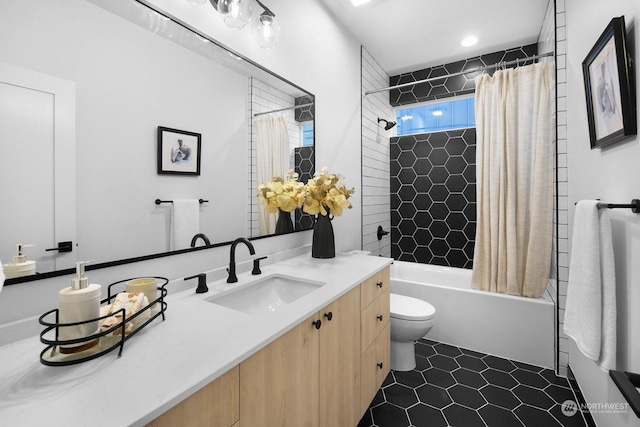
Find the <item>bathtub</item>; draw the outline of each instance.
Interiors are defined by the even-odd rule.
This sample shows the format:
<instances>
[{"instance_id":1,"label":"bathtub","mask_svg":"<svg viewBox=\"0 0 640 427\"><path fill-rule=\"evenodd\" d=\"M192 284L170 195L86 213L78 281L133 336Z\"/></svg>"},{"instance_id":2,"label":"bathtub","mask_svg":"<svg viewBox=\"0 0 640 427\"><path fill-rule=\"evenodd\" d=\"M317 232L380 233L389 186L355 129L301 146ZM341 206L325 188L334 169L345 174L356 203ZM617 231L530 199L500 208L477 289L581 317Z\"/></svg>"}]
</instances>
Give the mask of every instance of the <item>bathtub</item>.
<instances>
[{"instance_id":1,"label":"bathtub","mask_svg":"<svg viewBox=\"0 0 640 427\"><path fill-rule=\"evenodd\" d=\"M537 299L480 291L471 289L471 270L399 261L395 261L391 266L391 292L425 300L436 308L436 322L425 338L509 359L547 368L554 368L554 304L547 290L543 296Z\"/></svg>"}]
</instances>

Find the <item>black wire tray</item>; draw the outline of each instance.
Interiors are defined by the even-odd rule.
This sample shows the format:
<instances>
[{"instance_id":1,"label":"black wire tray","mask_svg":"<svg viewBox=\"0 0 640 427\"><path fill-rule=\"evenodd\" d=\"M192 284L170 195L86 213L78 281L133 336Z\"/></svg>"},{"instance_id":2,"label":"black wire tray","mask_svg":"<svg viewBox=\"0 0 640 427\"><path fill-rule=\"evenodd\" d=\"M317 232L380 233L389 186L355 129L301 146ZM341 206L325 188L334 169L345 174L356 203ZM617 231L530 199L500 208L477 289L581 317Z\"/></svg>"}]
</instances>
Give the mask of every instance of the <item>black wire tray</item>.
<instances>
[{"instance_id":1,"label":"black wire tray","mask_svg":"<svg viewBox=\"0 0 640 427\"><path fill-rule=\"evenodd\" d=\"M80 363L97 358L119 348L118 357L122 355L124 344L127 340L134 336L147 325L160 316L165 320L165 312L167 308L167 304L164 299L168 293L166 286L169 282L166 277L144 276L136 278L125 279L108 285L107 290L107 298L101 300L100 304L110 304L119 292L112 293L112 288L116 286L122 287L126 282L140 278L153 278L162 283L157 286L160 296L136 313L126 318L124 309L85 321L69 323L59 323L59 309L53 309L40 316L39 323L45 327L40 336L40 341L47 346L40 354L41 363L48 366L66 366ZM115 315L119 315L122 320L106 330L77 339L59 340L59 328L98 322ZM74 353L62 353L59 347L75 344L86 343L98 339L98 344L88 349ZM139 322L133 321L138 317L149 310L149 318ZM128 322L133 322L133 330L126 335L125 331ZM44 319L51 316L55 317L53 322ZM54 339L49 338L53 333Z\"/></svg>"}]
</instances>

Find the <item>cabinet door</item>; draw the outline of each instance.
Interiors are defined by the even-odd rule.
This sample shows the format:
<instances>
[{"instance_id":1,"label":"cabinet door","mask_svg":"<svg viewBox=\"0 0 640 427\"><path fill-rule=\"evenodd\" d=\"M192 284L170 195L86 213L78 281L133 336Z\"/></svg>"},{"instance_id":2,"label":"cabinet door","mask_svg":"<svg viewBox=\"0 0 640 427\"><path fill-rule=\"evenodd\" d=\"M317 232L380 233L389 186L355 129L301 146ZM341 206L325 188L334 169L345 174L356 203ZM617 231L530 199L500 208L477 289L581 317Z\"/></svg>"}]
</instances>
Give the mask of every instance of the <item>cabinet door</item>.
<instances>
[{"instance_id":1,"label":"cabinet door","mask_svg":"<svg viewBox=\"0 0 640 427\"><path fill-rule=\"evenodd\" d=\"M390 327L388 323L380 334L364 353L361 358L361 396L360 405L361 415L365 412L388 374L390 369Z\"/></svg>"},{"instance_id":2,"label":"cabinet door","mask_svg":"<svg viewBox=\"0 0 640 427\"><path fill-rule=\"evenodd\" d=\"M320 333L320 357L319 361L320 383L320 416L319 423L321 427L356 426L360 418L360 337L360 291L359 287L349 292L328 306L318 314L322 322Z\"/></svg>"},{"instance_id":3,"label":"cabinet door","mask_svg":"<svg viewBox=\"0 0 640 427\"><path fill-rule=\"evenodd\" d=\"M239 369L237 366L207 385L148 424L147 427L181 427L185 426L220 427L231 427L239 419Z\"/></svg>"},{"instance_id":4,"label":"cabinet door","mask_svg":"<svg viewBox=\"0 0 640 427\"><path fill-rule=\"evenodd\" d=\"M319 334L312 322L318 320L316 315L300 324L240 364L240 419L243 426L271 426L314 427L318 425L318 370Z\"/></svg>"},{"instance_id":5,"label":"cabinet door","mask_svg":"<svg viewBox=\"0 0 640 427\"><path fill-rule=\"evenodd\" d=\"M373 302L379 296L389 292L390 282L390 268L386 267L366 280L360 285L361 291L361 309L363 309Z\"/></svg>"}]
</instances>

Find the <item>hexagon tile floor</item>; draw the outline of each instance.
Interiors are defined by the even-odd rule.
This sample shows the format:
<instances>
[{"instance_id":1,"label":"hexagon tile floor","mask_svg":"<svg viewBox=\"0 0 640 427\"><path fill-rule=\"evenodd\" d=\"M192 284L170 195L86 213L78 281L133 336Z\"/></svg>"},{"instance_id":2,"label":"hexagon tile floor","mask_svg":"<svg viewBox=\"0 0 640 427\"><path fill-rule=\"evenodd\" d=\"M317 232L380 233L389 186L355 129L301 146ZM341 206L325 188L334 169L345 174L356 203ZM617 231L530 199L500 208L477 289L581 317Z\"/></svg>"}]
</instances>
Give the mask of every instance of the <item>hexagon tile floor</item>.
<instances>
[{"instance_id":1,"label":"hexagon tile floor","mask_svg":"<svg viewBox=\"0 0 640 427\"><path fill-rule=\"evenodd\" d=\"M562 414L561 405L566 400L577 401L567 380L558 376L551 370L427 340L416 342L417 368L409 372L391 371L357 427L559 427L587 426L579 411L573 417Z\"/></svg>"}]
</instances>

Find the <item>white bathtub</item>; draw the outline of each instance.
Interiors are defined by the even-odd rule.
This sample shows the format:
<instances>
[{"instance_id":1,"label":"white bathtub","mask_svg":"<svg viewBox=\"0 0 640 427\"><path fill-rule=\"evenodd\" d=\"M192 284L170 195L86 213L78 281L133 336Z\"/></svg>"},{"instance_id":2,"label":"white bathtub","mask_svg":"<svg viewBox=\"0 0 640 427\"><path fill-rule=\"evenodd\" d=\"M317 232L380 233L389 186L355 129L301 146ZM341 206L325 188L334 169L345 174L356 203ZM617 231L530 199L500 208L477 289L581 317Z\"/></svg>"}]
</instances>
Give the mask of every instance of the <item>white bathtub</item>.
<instances>
[{"instance_id":1,"label":"white bathtub","mask_svg":"<svg viewBox=\"0 0 640 427\"><path fill-rule=\"evenodd\" d=\"M425 338L489 354L548 368L554 368L554 304L548 293L537 299L480 291L471 289L471 270L399 261L395 261L391 268L391 292L425 300L436 308L436 323Z\"/></svg>"}]
</instances>

